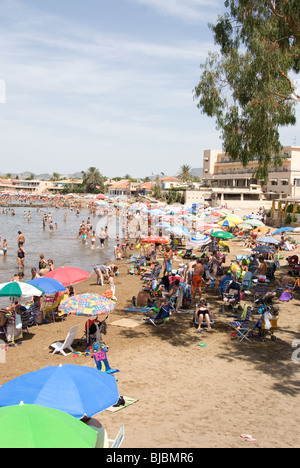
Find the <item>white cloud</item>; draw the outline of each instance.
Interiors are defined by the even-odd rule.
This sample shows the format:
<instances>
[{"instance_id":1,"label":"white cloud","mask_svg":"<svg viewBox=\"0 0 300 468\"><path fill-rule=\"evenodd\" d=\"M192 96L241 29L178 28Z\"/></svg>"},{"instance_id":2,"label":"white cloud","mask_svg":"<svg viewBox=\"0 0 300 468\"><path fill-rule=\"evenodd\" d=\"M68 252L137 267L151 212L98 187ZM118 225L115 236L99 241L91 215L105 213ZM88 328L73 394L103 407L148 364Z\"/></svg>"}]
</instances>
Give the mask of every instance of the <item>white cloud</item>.
<instances>
[{"instance_id":1,"label":"white cloud","mask_svg":"<svg viewBox=\"0 0 300 468\"><path fill-rule=\"evenodd\" d=\"M132 1L157 11L162 15L167 16L174 17L182 21L186 21L194 23L213 20L216 16L215 11L216 7L220 6L220 2L217 0L130 0Z\"/></svg>"}]
</instances>

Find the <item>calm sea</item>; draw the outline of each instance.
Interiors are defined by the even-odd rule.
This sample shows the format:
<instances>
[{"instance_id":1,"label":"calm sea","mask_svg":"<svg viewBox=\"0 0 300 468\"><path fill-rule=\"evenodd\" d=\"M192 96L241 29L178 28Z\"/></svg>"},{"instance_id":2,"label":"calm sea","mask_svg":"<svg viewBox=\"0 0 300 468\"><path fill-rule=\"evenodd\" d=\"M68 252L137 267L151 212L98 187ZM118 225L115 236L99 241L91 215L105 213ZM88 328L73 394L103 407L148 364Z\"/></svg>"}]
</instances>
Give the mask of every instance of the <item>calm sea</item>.
<instances>
[{"instance_id":1,"label":"calm sea","mask_svg":"<svg viewBox=\"0 0 300 468\"><path fill-rule=\"evenodd\" d=\"M95 264L101 263L105 264L113 259L113 251L116 244L115 236L116 228L114 218L91 216L87 210L82 210L78 216L75 211L59 208L43 208L39 211L33 207L16 207L14 217L9 210L7 215L2 213L3 208L0 204L1 211L0 218L0 234L1 238L0 249L0 283L8 282L18 270L17 255L17 246L18 230L25 235L25 281L31 280L31 267L38 268L40 252L44 254L46 260L50 259L54 260L54 267L69 266L80 268L91 273ZM81 221L86 221L89 216L93 225L93 230L99 230L99 225L104 226L108 225L110 238L107 245L104 249L100 249L98 239L95 250L91 249L91 245L89 239L87 245L83 245L81 239L76 239ZM53 224L57 223L57 229L50 233L48 222L43 230L43 211L47 214L52 213ZM2 256L2 244L4 238L8 241L8 251L6 256ZM31 210L31 220L28 222L28 210ZM64 213L68 213L65 221ZM23 216L26 209L26 217Z\"/></svg>"}]
</instances>

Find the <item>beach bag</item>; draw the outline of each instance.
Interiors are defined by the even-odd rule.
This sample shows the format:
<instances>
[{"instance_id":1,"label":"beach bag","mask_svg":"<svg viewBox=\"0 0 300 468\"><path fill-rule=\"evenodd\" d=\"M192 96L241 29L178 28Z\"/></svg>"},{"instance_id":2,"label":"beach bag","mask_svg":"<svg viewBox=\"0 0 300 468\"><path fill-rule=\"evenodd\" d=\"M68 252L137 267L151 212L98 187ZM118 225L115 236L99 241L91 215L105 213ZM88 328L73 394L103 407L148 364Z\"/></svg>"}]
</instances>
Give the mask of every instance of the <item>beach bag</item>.
<instances>
[{"instance_id":1,"label":"beach bag","mask_svg":"<svg viewBox=\"0 0 300 468\"><path fill-rule=\"evenodd\" d=\"M292 299L292 297L290 293L286 291L284 291L280 297L279 300L283 302L287 302Z\"/></svg>"}]
</instances>

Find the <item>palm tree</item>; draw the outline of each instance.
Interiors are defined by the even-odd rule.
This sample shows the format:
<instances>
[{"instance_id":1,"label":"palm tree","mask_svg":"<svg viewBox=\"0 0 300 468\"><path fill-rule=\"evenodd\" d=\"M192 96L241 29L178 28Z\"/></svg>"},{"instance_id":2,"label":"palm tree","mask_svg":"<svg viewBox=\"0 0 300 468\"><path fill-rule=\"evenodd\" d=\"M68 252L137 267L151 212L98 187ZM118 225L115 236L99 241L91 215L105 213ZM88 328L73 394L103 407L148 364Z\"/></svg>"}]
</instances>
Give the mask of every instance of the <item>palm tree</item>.
<instances>
[{"instance_id":1,"label":"palm tree","mask_svg":"<svg viewBox=\"0 0 300 468\"><path fill-rule=\"evenodd\" d=\"M186 183L190 182L193 178L193 174L191 172L191 167L188 165L182 165L179 172L178 176L182 181Z\"/></svg>"},{"instance_id":2,"label":"palm tree","mask_svg":"<svg viewBox=\"0 0 300 468\"><path fill-rule=\"evenodd\" d=\"M84 171L83 184L84 188L87 193L94 193L98 190L104 191L104 179L102 175L99 170L95 167L90 167L86 173Z\"/></svg>"}]
</instances>

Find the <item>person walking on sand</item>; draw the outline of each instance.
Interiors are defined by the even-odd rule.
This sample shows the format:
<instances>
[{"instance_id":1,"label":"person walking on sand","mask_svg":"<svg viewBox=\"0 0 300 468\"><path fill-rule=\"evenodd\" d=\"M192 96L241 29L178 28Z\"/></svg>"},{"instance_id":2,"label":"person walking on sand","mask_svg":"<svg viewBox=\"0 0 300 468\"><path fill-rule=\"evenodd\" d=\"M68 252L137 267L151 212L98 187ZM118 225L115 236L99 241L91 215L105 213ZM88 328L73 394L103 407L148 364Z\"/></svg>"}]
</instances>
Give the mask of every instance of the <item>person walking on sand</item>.
<instances>
[{"instance_id":1,"label":"person walking on sand","mask_svg":"<svg viewBox=\"0 0 300 468\"><path fill-rule=\"evenodd\" d=\"M196 263L194 266L194 271L192 283L192 292L193 299L194 301L196 295L197 289L201 298L202 278L205 270L202 259L198 258Z\"/></svg>"}]
</instances>

